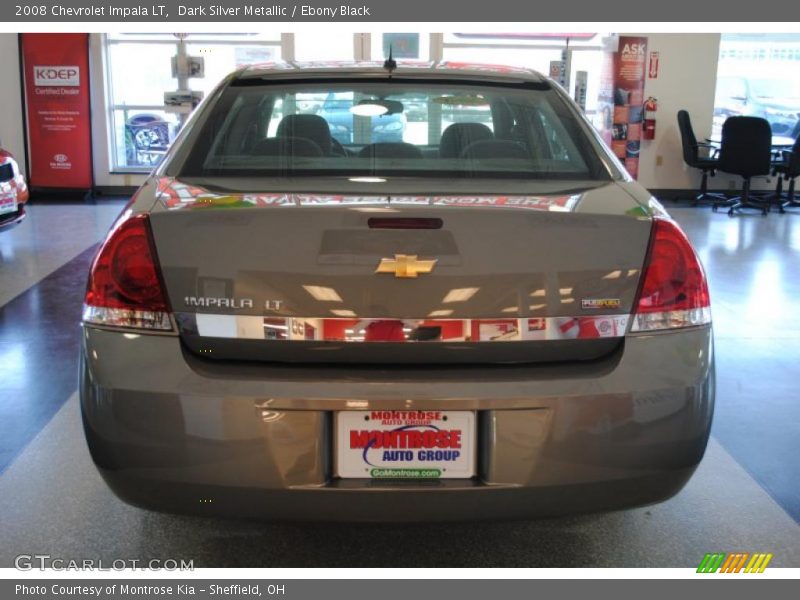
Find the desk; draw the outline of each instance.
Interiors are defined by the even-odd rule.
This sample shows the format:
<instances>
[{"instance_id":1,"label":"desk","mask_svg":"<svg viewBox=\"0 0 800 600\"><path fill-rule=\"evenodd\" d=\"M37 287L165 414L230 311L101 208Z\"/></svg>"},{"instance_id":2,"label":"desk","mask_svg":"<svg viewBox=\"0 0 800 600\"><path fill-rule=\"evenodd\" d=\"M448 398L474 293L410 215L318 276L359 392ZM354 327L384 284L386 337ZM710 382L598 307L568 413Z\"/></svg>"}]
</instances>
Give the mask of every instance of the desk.
<instances>
[{"instance_id":1,"label":"desk","mask_svg":"<svg viewBox=\"0 0 800 600\"><path fill-rule=\"evenodd\" d=\"M795 141L792 137L786 136L772 136L772 147L776 149L785 149L793 147Z\"/></svg>"},{"instance_id":2,"label":"desk","mask_svg":"<svg viewBox=\"0 0 800 600\"><path fill-rule=\"evenodd\" d=\"M794 145L795 139L788 136L774 135L772 138L771 145L773 149L780 150L790 148ZM717 137L707 138L705 142L717 148L721 147L721 138Z\"/></svg>"},{"instance_id":3,"label":"desk","mask_svg":"<svg viewBox=\"0 0 800 600\"><path fill-rule=\"evenodd\" d=\"M795 143L795 139L788 136L775 135L772 136L771 145L773 159L779 162L782 161L782 155L783 151L791 149ZM721 149L721 138L717 137L707 138L705 142L715 149L715 159L716 157L716 153Z\"/></svg>"}]
</instances>

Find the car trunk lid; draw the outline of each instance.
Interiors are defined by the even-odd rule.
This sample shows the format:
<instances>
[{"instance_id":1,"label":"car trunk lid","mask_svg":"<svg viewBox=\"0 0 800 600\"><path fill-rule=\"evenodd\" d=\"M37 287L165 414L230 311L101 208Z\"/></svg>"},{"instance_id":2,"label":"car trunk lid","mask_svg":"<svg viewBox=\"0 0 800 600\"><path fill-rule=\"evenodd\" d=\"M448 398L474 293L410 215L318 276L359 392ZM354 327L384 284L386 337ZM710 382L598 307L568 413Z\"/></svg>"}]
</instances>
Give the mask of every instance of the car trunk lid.
<instances>
[{"instance_id":1,"label":"car trunk lid","mask_svg":"<svg viewBox=\"0 0 800 600\"><path fill-rule=\"evenodd\" d=\"M520 193L459 195L409 193L404 195L282 192L278 193L222 192L169 180L160 182L160 209L153 212L151 223L165 285L184 343L194 353L214 359L316 362L534 362L592 360L608 354L618 347L627 329L650 236L651 222L647 212L615 183L587 190L533 195Z\"/></svg>"}]
</instances>

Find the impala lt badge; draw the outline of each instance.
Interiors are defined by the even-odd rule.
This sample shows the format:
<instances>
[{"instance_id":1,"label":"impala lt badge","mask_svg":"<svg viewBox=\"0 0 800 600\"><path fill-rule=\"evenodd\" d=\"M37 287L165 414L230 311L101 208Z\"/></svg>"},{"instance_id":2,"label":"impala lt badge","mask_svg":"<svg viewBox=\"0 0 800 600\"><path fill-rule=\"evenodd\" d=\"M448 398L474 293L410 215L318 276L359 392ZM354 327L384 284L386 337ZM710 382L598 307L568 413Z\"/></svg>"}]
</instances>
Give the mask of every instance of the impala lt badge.
<instances>
[{"instance_id":1,"label":"impala lt badge","mask_svg":"<svg viewBox=\"0 0 800 600\"><path fill-rule=\"evenodd\" d=\"M395 254L394 258L382 258L374 273L388 273L393 274L398 278L416 278L420 274L431 273L437 261L436 259L422 260L418 260L416 255Z\"/></svg>"},{"instance_id":2,"label":"impala lt badge","mask_svg":"<svg viewBox=\"0 0 800 600\"><path fill-rule=\"evenodd\" d=\"M249 308L253 308L253 300L249 298L215 297L202 297L186 296L184 300L185 305L189 307L214 308L240 309Z\"/></svg>"}]
</instances>

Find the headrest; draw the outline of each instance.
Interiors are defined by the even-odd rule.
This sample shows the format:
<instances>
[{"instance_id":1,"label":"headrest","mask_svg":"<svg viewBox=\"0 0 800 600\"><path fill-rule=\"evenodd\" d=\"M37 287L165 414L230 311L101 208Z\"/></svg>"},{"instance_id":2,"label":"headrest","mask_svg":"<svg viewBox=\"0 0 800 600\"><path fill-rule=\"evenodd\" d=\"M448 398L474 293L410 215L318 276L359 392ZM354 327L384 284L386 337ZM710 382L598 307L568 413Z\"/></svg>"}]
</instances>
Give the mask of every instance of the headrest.
<instances>
[{"instance_id":1,"label":"headrest","mask_svg":"<svg viewBox=\"0 0 800 600\"><path fill-rule=\"evenodd\" d=\"M330 129L327 121L318 115L306 114L295 114L288 115L281 120L277 129L276 137L290 137L303 138L315 142L325 156L331 154L332 146Z\"/></svg>"},{"instance_id":2,"label":"headrest","mask_svg":"<svg viewBox=\"0 0 800 600\"><path fill-rule=\"evenodd\" d=\"M484 124L468 122L469 123L455 123L446 128L441 137L439 149L440 156L443 158L456 158L460 157L464 149L474 142L489 140L493 139L494 135L490 128Z\"/></svg>"}]
</instances>

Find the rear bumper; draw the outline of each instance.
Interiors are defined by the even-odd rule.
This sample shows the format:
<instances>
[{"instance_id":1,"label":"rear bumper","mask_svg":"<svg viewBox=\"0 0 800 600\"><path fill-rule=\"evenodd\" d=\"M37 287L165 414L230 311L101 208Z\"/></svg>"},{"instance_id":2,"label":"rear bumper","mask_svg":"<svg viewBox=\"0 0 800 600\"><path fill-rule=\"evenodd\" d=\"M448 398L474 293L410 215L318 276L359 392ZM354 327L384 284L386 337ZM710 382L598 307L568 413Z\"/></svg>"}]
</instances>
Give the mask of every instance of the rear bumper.
<instances>
[{"instance_id":1,"label":"rear bumper","mask_svg":"<svg viewBox=\"0 0 800 600\"><path fill-rule=\"evenodd\" d=\"M154 510L262 518L383 521L517 518L614 509L662 501L679 491L703 456L708 436L714 404L713 343L710 327L665 334L629 337L617 354L590 364L454 369L284 367L253 364L221 364L187 355L176 337L125 334L85 328L81 362L81 401L87 438L94 461L112 489L125 501ZM337 410L379 409L477 410L478 469L476 478L425 483L337 479L334 473L333 416Z\"/></svg>"}]
</instances>

